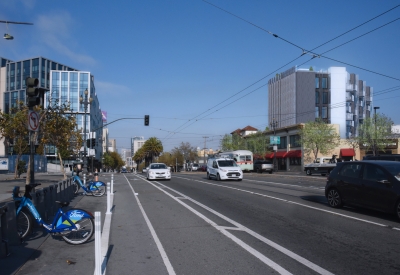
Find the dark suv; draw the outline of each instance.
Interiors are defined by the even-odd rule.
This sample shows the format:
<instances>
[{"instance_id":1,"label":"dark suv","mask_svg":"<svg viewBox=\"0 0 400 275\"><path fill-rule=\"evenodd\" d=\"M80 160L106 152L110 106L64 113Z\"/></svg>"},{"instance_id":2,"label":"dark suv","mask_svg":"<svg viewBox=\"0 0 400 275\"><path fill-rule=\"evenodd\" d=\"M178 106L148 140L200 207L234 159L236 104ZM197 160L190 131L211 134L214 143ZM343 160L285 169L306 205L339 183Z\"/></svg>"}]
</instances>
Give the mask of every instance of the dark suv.
<instances>
[{"instance_id":1,"label":"dark suv","mask_svg":"<svg viewBox=\"0 0 400 275\"><path fill-rule=\"evenodd\" d=\"M338 208L344 205L353 205L378 210L384 212L395 213L400 220L400 162L390 161L380 161L358 161L340 162L329 175L325 190L325 195L331 207Z\"/></svg>"}]
</instances>

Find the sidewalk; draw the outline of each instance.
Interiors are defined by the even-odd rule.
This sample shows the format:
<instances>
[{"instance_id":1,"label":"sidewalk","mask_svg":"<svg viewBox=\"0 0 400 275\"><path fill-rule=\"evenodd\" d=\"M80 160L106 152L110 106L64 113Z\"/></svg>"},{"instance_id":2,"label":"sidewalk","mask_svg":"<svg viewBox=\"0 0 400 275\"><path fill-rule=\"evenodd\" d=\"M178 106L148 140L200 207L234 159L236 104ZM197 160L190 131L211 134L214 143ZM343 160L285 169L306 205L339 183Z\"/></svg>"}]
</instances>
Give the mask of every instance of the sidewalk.
<instances>
[{"instance_id":1,"label":"sidewalk","mask_svg":"<svg viewBox=\"0 0 400 275\"><path fill-rule=\"evenodd\" d=\"M61 237L54 238L48 234L41 228L36 227L33 234L20 245L15 245L8 247L11 253L9 257L0 258L0 275L51 274L63 275L76 274L93 274L95 264L94 259L95 247L94 234L89 242L81 245L68 245ZM75 197L70 203L69 208L79 208L84 209L90 212L94 215L95 211L100 211L102 215L101 228L103 228L107 203L107 198L106 194L102 197L85 196L81 194ZM21 186L24 190L25 182L25 178L19 179L13 179L13 174L2 174L0 177L0 205L6 201L12 200L11 195L13 186ZM62 174L49 174L39 173L35 175L35 183L42 183L42 187L62 181L63 177ZM101 180L105 182L110 181L110 174L102 176ZM51 223L52 216L46 223ZM68 264L68 261L73 263Z\"/></svg>"}]
</instances>

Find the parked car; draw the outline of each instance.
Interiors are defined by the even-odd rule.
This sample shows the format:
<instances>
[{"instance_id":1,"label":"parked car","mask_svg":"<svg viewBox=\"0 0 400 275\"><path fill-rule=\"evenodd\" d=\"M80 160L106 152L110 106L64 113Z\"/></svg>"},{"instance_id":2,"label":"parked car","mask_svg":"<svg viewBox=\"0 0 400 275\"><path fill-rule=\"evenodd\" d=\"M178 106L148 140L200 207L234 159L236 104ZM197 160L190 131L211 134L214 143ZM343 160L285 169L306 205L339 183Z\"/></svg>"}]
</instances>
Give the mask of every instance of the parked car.
<instances>
[{"instance_id":1,"label":"parked car","mask_svg":"<svg viewBox=\"0 0 400 275\"><path fill-rule=\"evenodd\" d=\"M395 213L400 220L400 163L392 161L352 161L339 163L330 174L325 189L325 195L331 207L338 208L344 205L354 205L386 212Z\"/></svg>"},{"instance_id":2,"label":"parked car","mask_svg":"<svg viewBox=\"0 0 400 275\"><path fill-rule=\"evenodd\" d=\"M207 166L205 165L201 165L198 169L198 171L207 172Z\"/></svg>"},{"instance_id":3,"label":"parked car","mask_svg":"<svg viewBox=\"0 0 400 275\"><path fill-rule=\"evenodd\" d=\"M254 163L254 171L258 173L261 173L265 171L265 172L269 172L271 174L273 173L274 165L273 167L273 162L270 160L255 160Z\"/></svg>"},{"instance_id":4,"label":"parked car","mask_svg":"<svg viewBox=\"0 0 400 275\"><path fill-rule=\"evenodd\" d=\"M142 173L146 173L147 171L147 167L145 167L142 169Z\"/></svg>"},{"instance_id":5,"label":"parked car","mask_svg":"<svg viewBox=\"0 0 400 275\"><path fill-rule=\"evenodd\" d=\"M197 171L199 167L199 164L195 163L193 163L191 164L189 169L191 170L189 171Z\"/></svg>"},{"instance_id":6,"label":"parked car","mask_svg":"<svg viewBox=\"0 0 400 275\"><path fill-rule=\"evenodd\" d=\"M148 180L157 179L163 179L170 180L171 178L171 174L170 170L166 164L162 163L152 163L148 168L147 170L146 177Z\"/></svg>"}]
</instances>

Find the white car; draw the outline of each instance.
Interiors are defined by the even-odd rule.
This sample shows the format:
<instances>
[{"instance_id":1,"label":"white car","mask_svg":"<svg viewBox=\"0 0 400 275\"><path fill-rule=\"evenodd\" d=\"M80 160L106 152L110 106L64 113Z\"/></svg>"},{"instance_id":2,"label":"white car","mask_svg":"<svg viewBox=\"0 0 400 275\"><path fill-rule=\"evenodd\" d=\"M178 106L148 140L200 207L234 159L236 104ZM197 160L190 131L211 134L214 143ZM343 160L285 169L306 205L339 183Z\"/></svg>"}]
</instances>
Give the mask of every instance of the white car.
<instances>
[{"instance_id":1,"label":"white car","mask_svg":"<svg viewBox=\"0 0 400 275\"><path fill-rule=\"evenodd\" d=\"M153 163L147 168L147 172L146 177L148 180L157 179L163 179L170 180L171 178L171 174L170 170L165 163Z\"/></svg>"},{"instance_id":2,"label":"white car","mask_svg":"<svg viewBox=\"0 0 400 275\"><path fill-rule=\"evenodd\" d=\"M236 163L233 159L223 158L210 158L207 163L207 178L211 180L211 177L215 178L218 180L222 180L235 179L239 181L243 180L243 173L241 169Z\"/></svg>"}]
</instances>

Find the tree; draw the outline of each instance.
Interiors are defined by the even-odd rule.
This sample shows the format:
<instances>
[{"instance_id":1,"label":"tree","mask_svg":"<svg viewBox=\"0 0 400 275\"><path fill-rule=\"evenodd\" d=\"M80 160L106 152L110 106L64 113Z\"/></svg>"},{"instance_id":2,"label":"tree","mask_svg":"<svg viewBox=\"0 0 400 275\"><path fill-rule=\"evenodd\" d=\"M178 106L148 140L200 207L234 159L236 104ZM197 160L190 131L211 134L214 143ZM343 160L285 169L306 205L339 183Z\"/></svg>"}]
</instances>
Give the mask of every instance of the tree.
<instances>
[{"instance_id":1,"label":"tree","mask_svg":"<svg viewBox=\"0 0 400 275\"><path fill-rule=\"evenodd\" d=\"M120 155L116 152L111 152L110 155L113 160L112 163L111 168L114 170L118 170L125 164Z\"/></svg>"},{"instance_id":2,"label":"tree","mask_svg":"<svg viewBox=\"0 0 400 275\"><path fill-rule=\"evenodd\" d=\"M155 137L151 137L144 143L143 148L146 158L146 163L152 163L154 158L159 156L163 150L163 146L160 140Z\"/></svg>"},{"instance_id":3,"label":"tree","mask_svg":"<svg viewBox=\"0 0 400 275\"><path fill-rule=\"evenodd\" d=\"M262 132L260 131L258 132L250 135L245 138L246 142L246 148L244 148L253 152L253 155L259 158L264 158L264 157L269 150L268 151L269 145L268 137Z\"/></svg>"},{"instance_id":4,"label":"tree","mask_svg":"<svg viewBox=\"0 0 400 275\"><path fill-rule=\"evenodd\" d=\"M81 148L83 139L81 133L77 129L76 117L71 113L72 111L68 105L60 105L53 102L48 102L53 104L53 106L49 106L44 112L43 116L44 116L41 127L41 144L49 144L53 145L57 148L57 152L61 168L65 180L67 178L63 163L63 159L64 159L73 155Z\"/></svg>"},{"instance_id":5,"label":"tree","mask_svg":"<svg viewBox=\"0 0 400 275\"><path fill-rule=\"evenodd\" d=\"M312 153L314 156L314 160L316 159L319 153L326 154L333 150L339 144L340 140L340 136L336 132L332 125L325 123L322 119L318 119L315 121L306 123L303 128L300 129L299 133L301 141L306 158Z\"/></svg>"},{"instance_id":6,"label":"tree","mask_svg":"<svg viewBox=\"0 0 400 275\"><path fill-rule=\"evenodd\" d=\"M393 125L393 121L385 115L376 114L373 118L366 118L362 124L360 124L359 133L357 138L359 142L366 150L373 151L374 155L379 151L383 151L386 146L387 140L391 138L391 126Z\"/></svg>"},{"instance_id":7,"label":"tree","mask_svg":"<svg viewBox=\"0 0 400 275\"><path fill-rule=\"evenodd\" d=\"M107 152L103 154L103 158L104 158L103 164L106 169L112 169L110 168L114 166L114 160L110 154L110 153Z\"/></svg>"},{"instance_id":8,"label":"tree","mask_svg":"<svg viewBox=\"0 0 400 275\"><path fill-rule=\"evenodd\" d=\"M231 135L227 134L226 133L220 143L221 150L224 151L228 151L244 149L246 148L244 139L241 136L236 133L235 133Z\"/></svg>"},{"instance_id":9,"label":"tree","mask_svg":"<svg viewBox=\"0 0 400 275\"><path fill-rule=\"evenodd\" d=\"M137 169L139 169L139 165L145 160L145 155L146 155L143 147L141 147L141 148L137 150L133 157L133 159L137 164Z\"/></svg>"},{"instance_id":10,"label":"tree","mask_svg":"<svg viewBox=\"0 0 400 275\"><path fill-rule=\"evenodd\" d=\"M198 161L198 157L197 150L196 148L190 145L190 143L186 142L181 142L180 146L172 149L171 152L172 155L182 155L185 161L194 162ZM179 154L176 153L180 152L179 153Z\"/></svg>"},{"instance_id":11,"label":"tree","mask_svg":"<svg viewBox=\"0 0 400 275\"><path fill-rule=\"evenodd\" d=\"M17 155L15 166L15 172L14 176L15 178L19 177L18 173L19 169L21 155L28 152L29 144L29 140L28 136L29 132L27 127L28 119L28 108L19 101L16 108L13 108L9 114L4 113L0 111L0 135L5 138L6 142L8 146L13 146L13 150Z\"/></svg>"}]
</instances>

